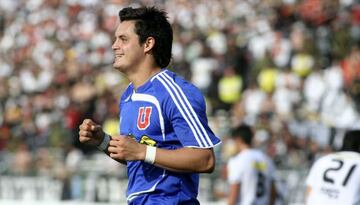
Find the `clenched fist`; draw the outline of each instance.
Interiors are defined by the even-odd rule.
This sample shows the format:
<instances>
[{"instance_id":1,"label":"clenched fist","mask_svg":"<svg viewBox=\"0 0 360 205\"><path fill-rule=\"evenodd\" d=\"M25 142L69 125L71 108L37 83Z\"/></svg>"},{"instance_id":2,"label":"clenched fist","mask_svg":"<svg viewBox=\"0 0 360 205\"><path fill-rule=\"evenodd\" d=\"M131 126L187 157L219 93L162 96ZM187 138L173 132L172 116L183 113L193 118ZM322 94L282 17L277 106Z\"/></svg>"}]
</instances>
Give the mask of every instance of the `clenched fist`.
<instances>
[{"instance_id":1,"label":"clenched fist","mask_svg":"<svg viewBox=\"0 0 360 205\"><path fill-rule=\"evenodd\" d=\"M146 152L146 145L138 143L133 139L131 137L122 135L117 135L119 136L112 136L112 138L109 143L108 151L110 157L116 160L132 161L137 160L144 160Z\"/></svg>"},{"instance_id":2,"label":"clenched fist","mask_svg":"<svg viewBox=\"0 0 360 205\"><path fill-rule=\"evenodd\" d=\"M104 137L104 133L101 126L97 124L90 119L85 119L81 125L79 127L80 131L79 132L79 141L84 144L97 146L101 143Z\"/></svg>"}]
</instances>

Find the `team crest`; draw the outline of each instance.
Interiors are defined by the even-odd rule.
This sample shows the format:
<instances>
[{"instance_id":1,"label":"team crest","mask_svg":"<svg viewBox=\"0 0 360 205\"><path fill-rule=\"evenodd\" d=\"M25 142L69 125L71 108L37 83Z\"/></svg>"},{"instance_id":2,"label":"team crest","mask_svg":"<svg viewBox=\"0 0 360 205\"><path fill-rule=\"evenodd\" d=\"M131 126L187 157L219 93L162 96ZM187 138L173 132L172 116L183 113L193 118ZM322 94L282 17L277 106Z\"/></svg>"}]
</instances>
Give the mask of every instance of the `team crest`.
<instances>
[{"instance_id":1,"label":"team crest","mask_svg":"<svg viewBox=\"0 0 360 205\"><path fill-rule=\"evenodd\" d=\"M137 122L137 126L139 130L145 130L150 124L150 118L152 110L152 107L150 106L146 106L148 107L140 107L139 109Z\"/></svg>"}]
</instances>

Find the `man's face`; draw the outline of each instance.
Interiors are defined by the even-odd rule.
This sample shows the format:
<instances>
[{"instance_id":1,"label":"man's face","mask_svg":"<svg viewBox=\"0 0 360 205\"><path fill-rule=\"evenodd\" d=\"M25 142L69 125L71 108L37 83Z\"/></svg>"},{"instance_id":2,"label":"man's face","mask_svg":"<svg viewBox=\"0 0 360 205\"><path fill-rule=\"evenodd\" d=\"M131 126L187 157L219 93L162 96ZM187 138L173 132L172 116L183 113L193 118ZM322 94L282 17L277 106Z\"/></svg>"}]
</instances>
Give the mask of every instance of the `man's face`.
<instances>
[{"instance_id":1,"label":"man's face","mask_svg":"<svg viewBox=\"0 0 360 205\"><path fill-rule=\"evenodd\" d=\"M136 69L136 67L142 60L145 55L143 45L140 45L138 35L134 32L135 21L124 21L119 24L116 30L115 35L115 40L112 46L113 51L114 49L115 56L114 65L113 63L114 68L122 72L126 73L130 71L130 69Z\"/></svg>"}]
</instances>

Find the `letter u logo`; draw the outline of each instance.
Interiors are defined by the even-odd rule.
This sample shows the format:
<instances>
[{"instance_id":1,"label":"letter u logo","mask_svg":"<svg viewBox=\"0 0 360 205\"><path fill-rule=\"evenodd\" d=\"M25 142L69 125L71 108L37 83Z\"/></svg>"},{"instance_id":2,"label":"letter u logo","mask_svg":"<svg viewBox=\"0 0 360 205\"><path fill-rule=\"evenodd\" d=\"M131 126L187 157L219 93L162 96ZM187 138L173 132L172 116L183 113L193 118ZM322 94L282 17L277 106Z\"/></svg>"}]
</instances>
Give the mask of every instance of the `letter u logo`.
<instances>
[{"instance_id":1,"label":"letter u logo","mask_svg":"<svg viewBox=\"0 0 360 205\"><path fill-rule=\"evenodd\" d=\"M137 126L139 130L145 130L150 124L150 118L152 110L152 107L150 106L148 107L140 107L139 109L137 122Z\"/></svg>"}]
</instances>

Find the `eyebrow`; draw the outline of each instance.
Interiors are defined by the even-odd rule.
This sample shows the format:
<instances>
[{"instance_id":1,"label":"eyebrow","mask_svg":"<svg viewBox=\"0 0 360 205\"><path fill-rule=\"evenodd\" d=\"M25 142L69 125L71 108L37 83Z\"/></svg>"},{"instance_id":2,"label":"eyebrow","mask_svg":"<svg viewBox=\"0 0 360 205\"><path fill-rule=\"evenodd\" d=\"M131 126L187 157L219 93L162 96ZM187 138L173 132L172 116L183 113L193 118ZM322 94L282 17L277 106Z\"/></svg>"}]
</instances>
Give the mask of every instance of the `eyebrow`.
<instances>
[{"instance_id":1,"label":"eyebrow","mask_svg":"<svg viewBox=\"0 0 360 205\"><path fill-rule=\"evenodd\" d=\"M127 36L123 34L119 34L121 35L114 35L115 38L118 38L116 37L121 38L127 38Z\"/></svg>"}]
</instances>

